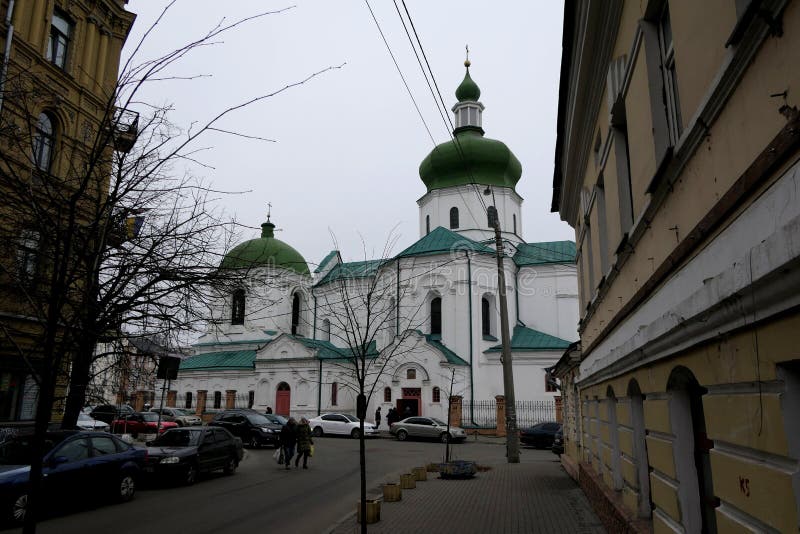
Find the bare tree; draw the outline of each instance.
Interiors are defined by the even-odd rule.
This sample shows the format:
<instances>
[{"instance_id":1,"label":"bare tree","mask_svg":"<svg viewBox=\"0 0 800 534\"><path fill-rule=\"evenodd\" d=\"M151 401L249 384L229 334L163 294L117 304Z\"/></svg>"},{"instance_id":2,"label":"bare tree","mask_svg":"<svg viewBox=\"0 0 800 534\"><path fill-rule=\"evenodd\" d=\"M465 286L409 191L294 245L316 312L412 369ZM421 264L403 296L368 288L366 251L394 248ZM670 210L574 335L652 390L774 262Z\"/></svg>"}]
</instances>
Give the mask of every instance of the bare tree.
<instances>
[{"instance_id":1,"label":"bare tree","mask_svg":"<svg viewBox=\"0 0 800 534\"><path fill-rule=\"evenodd\" d=\"M201 48L219 43L218 38L243 24L283 11L278 9L228 23L223 22L190 43L154 59L138 60L142 42L137 42L114 87L110 89L99 121L84 120L79 138L64 134L56 139L37 111L44 102L57 111L61 96L34 72L20 69L10 72L4 84L4 108L0 123L0 189L4 194L2 213L6 224L0 225L0 282L17 320L0 323L0 340L15 351L39 386L24 532L34 532L40 491L45 434L55 401L65 399L63 427L73 427L84 402L98 343L119 336L159 336L175 344L205 316L211 287L237 282L236 274L216 269L234 236L237 224L227 219L215 203L222 194L184 169L187 164L202 165L198 139L212 132L251 139L255 136L222 129L223 118L312 79L335 67L326 68L278 89L226 107L183 130L169 121L170 106L151 106L138 100L142 88L151 83L178 79L169 72L183 58ZM159 26L161 17L144 34L143 41Z\"/></svg>"}]
</instances>

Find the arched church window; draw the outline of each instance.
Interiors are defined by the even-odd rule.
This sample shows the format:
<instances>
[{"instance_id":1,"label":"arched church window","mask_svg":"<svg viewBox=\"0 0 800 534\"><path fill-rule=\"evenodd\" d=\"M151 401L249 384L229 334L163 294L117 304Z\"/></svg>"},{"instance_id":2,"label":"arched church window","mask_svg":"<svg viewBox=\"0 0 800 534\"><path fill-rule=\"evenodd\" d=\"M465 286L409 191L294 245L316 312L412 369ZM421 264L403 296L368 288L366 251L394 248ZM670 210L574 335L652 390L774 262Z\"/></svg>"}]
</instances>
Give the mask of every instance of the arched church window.
<instances>
[{"instance_id":1,"label":"arched church window","mask_svg":"<svg viewBox=\"0 0 800 534\"><path fill-rule=\"evenodd\" d=\"M384 402L391 402L392 396L391 388L389 387L385 387L384 390Z\"/></svg>"},{"instance_id":2,"label":"arched church window","mask_svg":"<svg viewBox=\"0 0 800 534\"><path fill-rule=\"evenodd\" d=\"M493 206L489 206L487 209L487 220L489 228L494 228L497 224L498 214L497 209Z\"/></svg>"},{"instance_id":3,"label":"arched church window","mask_svg":"<svg viewBox=\"0 0 800 534\"><path fill-rule=\"evenodd\" d=\"M459 211L457 207L452 207L450 210L450 229L459 229Z\"/></svg>"},{"instance_id":4,"label":"arched church window","mask_svg":"<svg viewBox=\"0 0 800 534\"><path fill-rule=\"evenodd\" d=\"M487 336L491 335L491 308L488 298L483 297L481 301L482 332L482 336Z\"/></svg>"},{"instance_id":5,"label":"arched church window","mask_svg":"<svg viewBox=\"0 0 800 534\"><path fill-rule=\"evenodd\" d=\"M442 329L441 297L436 297L431 301L430 308L430 334L435 335L441 335Z\"/></svg>"},{"instance_id":6,"label":"arched church window","mask_svg":"<svg viewBox=\"0 0 800 534\"><path fill-rule=\"evenodd\" d=\"M39 115L35 130L33 145L33 162L37 169L44 172L49 172L52 160L52 153L54 146L55 135L54 131L53 120L48 113L43 112Z\"/></svg>"},{"instance_id":7,"label":"arched church window","mask_svg":"<svg viewBox=\"0 0 800 534\"><path fill-rule=\"evenodd\" d=\"M332 406L336 406L338 402L338 383L334 381L331 385L331 404Z\"/></svg>"},{"instance_id":8,"label":"arched church window","mask_svg":"<svg viewBox=\"0 0 800 534\"><path fill-rule=\"evenodd\" d=\"M291 325L291 335L298 335L300 319L300 296L297 292L293 296L292 306Z\"/></svg>"},{"instance_id":9,"label":"arched church window","mask_svg":"<svg viewBox=\"0 0 800 534\"><path fill-rule=\"evenodd\" d=\"M232 299L232 306L231 325L240 325L244 324L245 310L246 298L244 289L238 289L233 292Z\"/></svg>"},{"instance_id":10,"label":"arched church window","mask_svg":"<svg viewBox=\"0 0 800 534\"><path fill-rule=\"evenodd\" d=\"M430 215L426 215L426 235L430 233Z\"/></svg>"},{"instance_id":11,"label":"arched church window","mask_svg":"<svg viewBox=\"0 0 800 534\"><path fill-rule=\"evenodd\" d=\"M438 387L434 387L432 391L432 402L437 403L441 402L440 401L441 394L440 393L440 388Z\"/></svg>"}]
</instances>

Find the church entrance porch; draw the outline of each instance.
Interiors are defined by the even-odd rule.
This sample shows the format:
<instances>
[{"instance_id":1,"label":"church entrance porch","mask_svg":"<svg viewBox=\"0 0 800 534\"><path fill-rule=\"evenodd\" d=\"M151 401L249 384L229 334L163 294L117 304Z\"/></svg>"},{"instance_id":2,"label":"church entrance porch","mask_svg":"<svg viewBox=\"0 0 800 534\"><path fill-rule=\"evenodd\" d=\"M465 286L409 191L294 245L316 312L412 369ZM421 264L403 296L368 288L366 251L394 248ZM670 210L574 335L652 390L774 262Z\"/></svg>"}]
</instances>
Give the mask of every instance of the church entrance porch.
<instances>
[{"instance_id":1,"label":"church entrance porch","mask_svg":"<svg viewBox=\"0 0 800 534\"><path fill-rule=\"evenodd\" d=\"M402 388L402 398L396 399L397 411L401 419L421 415L420 412L421 388Z\"/></svg>"}]
</instances>

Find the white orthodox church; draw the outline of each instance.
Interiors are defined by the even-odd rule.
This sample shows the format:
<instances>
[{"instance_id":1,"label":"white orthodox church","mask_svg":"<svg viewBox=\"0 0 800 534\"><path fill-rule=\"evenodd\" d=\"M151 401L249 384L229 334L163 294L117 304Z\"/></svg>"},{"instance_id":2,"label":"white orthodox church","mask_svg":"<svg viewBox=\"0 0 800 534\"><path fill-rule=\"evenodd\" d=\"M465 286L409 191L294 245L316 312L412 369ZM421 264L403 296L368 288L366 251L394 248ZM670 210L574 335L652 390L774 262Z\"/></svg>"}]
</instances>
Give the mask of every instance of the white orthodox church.
<instances>
[{"instance_id":1,"label":"white orthodox church","mask_svg":"<svg viewBox=\"0 0 800 534\"><path fill-rule=\"evenodd\" d=\"M456 92L454 139L437 146L422 162L418 171L427 191L418 201L420 239L395 256L360 262L343 262L339 251L331 251L312 272L298 251L273 236L274 224L268 219L262 226L261 237L239 244L226 255L220 268L242 273L242 284L220 295L205 335L193 346L193 356L183 360L172 393L179 406L204 409L225 408L234 397L261 411L270 406L278 415L314 416L327 411L356 412L354 353L364 356L369 415L380 405L384 414L393 406L400 412L447 418L448 395L458 395L466 402L490 400L504 393L501 357L499 295L493 220L499 218L505 252L504 263L516 400L546 400L557 394L547 382L545 369L555 364L569 344L577 339L578 289L573 241L525 243L522 233L522 199L514 189L522 174L520 162L504 143L484 137L480 91L470 76L468 61L466 75ZM477 423L464 414L463 425Z\"/></svg>"}]
</instances>

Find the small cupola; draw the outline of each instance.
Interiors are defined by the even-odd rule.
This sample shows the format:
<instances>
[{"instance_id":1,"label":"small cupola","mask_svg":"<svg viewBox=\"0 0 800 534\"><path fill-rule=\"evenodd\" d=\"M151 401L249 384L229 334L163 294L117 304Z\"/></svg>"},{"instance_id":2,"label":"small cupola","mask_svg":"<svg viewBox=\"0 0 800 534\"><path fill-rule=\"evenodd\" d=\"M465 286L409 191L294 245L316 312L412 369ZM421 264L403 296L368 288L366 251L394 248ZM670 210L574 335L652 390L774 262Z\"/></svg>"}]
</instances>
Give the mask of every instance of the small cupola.
<instances>
[{"instance_id":1,"label":"small cupola","mask_svg":"<svg viewBox=\"0 0 800 534\"><path fill-rule=\"evenodd\" d=\"M482 112L484 108L483 104L479 102L481 92L479 86L472 80L469 70L471 63L468 58L464 63L466 70L465 76L463 80L456 90L455 95L458 101L452 108L455 116L456 132L466 129L471 129L476 130L483 134L482 123Z\"/></svg>"}]
</instances>

